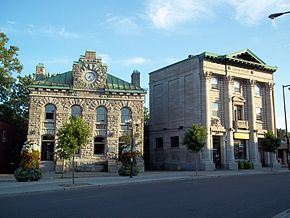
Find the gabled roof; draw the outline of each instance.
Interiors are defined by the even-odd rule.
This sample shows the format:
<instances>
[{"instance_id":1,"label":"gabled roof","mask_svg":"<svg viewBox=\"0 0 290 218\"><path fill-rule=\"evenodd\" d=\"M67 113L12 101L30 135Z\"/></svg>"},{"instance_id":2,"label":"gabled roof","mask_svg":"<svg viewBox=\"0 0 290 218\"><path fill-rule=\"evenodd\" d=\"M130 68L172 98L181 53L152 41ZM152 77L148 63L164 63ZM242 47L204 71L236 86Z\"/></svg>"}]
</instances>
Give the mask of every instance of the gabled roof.
<instances>
[{"instance_id":1,"label":"gabled roof","mask_svg":"<svg viewBox=\"0 0 290 218\"><path fill-rule=\"evenodd\" d=\"M36 81L29 87L34 88L40 88L61 89L73 89L73 78L72 71L70 71L60 74L54 75L44 80ZM105 91L120 92L138 93L142 93L145 94L146 90L125 81L114 76L109 74L107 74L107 79L106 84Z\"/></svg>"},{"instance_id":2,"label":"gabled roof","mask_svg":"<svg viewBox=\"0 0 290 218\"><path fill-rule=\"evenodd\" d=\"M269 66L256 55L251 51L248 49L243 49L245 50L238 51L230 54L224 55L220 55L213 53L208 52L204 52L198 56L203 59L206 58L218 61L225 62L229 63L242 64L253 67L274 72L277 70L277 67Z\"/></svg>"}]
</instances>

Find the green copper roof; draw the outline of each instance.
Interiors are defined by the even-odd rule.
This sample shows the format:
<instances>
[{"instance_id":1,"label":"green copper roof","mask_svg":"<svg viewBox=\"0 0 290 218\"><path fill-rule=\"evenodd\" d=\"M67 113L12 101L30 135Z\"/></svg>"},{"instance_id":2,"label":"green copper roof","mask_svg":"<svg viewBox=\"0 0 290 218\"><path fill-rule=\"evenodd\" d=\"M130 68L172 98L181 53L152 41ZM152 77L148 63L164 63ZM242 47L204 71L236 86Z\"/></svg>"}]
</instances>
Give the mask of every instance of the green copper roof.
<instances>
[{"instance_id":1,"label":"green copper roof","mask_svg":"<svg viewBox=\"0 0 290 218\"><path fill-rule=\"evenodd\" d=\"M262 69L271 71L273 72L277 70L277 67L269 66L251 51L249 49L245 49L240 51L225 55L219 55L214 53L206 52L203 53L198 56L201 58L207 58L219 61L226 62L239 63L250 66L255 67Z\"/></svg>"},{"instance_id":2,"label":"green copper roof","mask_svg":"<svg viewBox=\"0 0 290 218\"><path fill-rule=\"evenodd\" d=\"M36 81L29 87L34 88L46 88L67 89L73 89L73 80L72 71L69 71L64 73L55 75L48 78L44 80L38 81ZM145 94L147 90L145 90L140 87L133 85L132 84L127 82L112 75L108 74L107 73L107 78L105 91L122 92L137 93L141 93Z\"/></svg>"}]
</instances>

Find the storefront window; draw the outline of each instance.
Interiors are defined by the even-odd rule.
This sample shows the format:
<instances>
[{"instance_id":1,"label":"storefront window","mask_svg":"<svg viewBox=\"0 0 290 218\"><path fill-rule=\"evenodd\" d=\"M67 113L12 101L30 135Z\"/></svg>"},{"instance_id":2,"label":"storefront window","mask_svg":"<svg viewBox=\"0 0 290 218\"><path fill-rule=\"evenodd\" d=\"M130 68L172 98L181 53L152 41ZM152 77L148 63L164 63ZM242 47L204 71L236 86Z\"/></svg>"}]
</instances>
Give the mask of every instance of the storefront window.
<instances>
[{"instance_id":1,"label":"storefront window","mask_svg":"<svg viewBox=\"0 0 290 218\"><path fill-rule=\"evenodd\" d=\"M246 150L246 140L234 140L234 151L235 159L238 160L245 160L247 159Z\"/></svg>"}]
</instances>

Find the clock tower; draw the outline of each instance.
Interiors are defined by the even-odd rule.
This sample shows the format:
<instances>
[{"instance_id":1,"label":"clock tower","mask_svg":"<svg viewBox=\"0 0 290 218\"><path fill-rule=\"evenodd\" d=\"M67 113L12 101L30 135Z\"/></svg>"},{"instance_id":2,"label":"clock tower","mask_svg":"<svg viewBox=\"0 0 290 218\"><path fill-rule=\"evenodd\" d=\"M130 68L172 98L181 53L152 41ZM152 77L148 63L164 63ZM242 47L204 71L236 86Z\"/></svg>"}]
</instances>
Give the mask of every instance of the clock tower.
<instances>
[{"instance_id":1,"label":"clock tower","mask_svg":"<svg viewBox=\"0 0 290 218\"><path fill-rule=\"evenodd\" d=\"M84 89L99 90L104 89L106 85L107 73L107 65L103 63L101 58L97 58L96 56L96 52L95 51L87 50L85 54L81 56L77 62L74 62L73 67L73 84L74 88L79 89Z\"/></svg>"}]
</instances>

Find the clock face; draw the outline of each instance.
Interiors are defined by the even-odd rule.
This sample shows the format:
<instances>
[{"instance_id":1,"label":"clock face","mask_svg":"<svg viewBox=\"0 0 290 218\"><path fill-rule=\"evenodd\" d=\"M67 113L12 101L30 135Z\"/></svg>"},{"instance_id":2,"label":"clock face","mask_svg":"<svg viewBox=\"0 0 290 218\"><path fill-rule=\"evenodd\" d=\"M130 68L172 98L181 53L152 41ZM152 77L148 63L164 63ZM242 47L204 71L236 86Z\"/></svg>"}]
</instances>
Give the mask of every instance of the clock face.
<instances>
[{"instance_id":1,"label":"clock face","mask_svg":"<svg viewBox=\"0 0 290 218\"><path fill-rule=\"evenodd\" d=\"M95 80L97 76L95 72L93 71L88 71L85 75L85 79L90 82L94 81Z\"/></svg>"}]
</instances>

